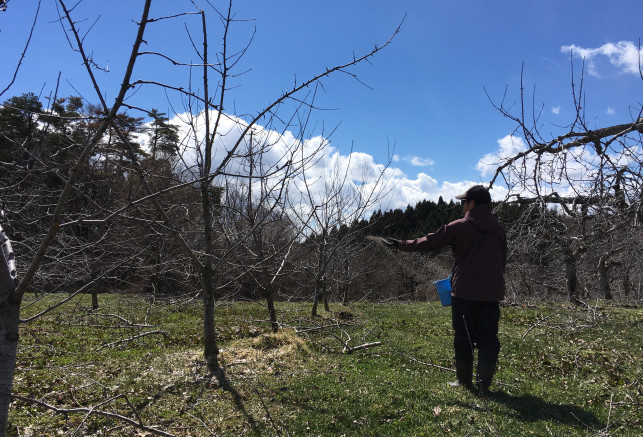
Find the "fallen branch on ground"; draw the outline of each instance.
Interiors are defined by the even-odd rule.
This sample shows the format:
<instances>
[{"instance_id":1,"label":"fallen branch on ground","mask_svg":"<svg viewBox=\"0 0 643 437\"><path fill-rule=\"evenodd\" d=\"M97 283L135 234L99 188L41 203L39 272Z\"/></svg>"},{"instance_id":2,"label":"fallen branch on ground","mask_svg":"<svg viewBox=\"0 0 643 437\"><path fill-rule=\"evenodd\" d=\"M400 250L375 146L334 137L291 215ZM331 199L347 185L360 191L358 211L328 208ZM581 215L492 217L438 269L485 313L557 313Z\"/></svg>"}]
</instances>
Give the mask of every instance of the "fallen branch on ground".
<instances>
[{"instance_id":1,"label":"fallen branch on ground","mask_svg":"<svg viewBox=\"0 0 643 437\"><path fill-rule=\"evenodd\" d=\"M400 355L418 364L438 368L438 369L453 372L455 373L456 371L455 369L449 368L434 364L430 363L424 362L413 357L398 351L392 350L389 352L394 353Z\"/></svg>"},{"instance_id":2,"label":"fallen branch on ground","mask_svg":"<svg viewBox=\"0 0 643 437\"><path fill-rule=\"evenodd\" d=\"M364 349L381 345L383 343L380 341L375 341L377 342L365 343L359 346L349 347L347 343L345 343L343 351L343 353L351 353L355 351Z\"/></svg>"},{"instance_id":3,"label":"fallen branch on ground","mask_svg":"<svg viewBox=\"0 0 643 437\"><path fill-rule=\"evenodd\" d=\"M110 343L104 344L97 350L99 350L119 344L127 342L150 335L157 334L163 335L164 339L167 338L168 333L166 331L162 331L156 330L158 331L152 331L143 333L121 340Z\"/></svg>"},{"instance_id":4,"label":"fallen branch on ground","mask_svg":"<svg viewBox=\"0 0 643 437\"><path fill-rule=\"evenodd\" d=\"M343 326L354 326L354 324L350 323L341 323L337 323L328 325L306 328L298 330L297 328L292 328L294 329L296 334L300 334L310 332L317 331L329 328L340 328Z\"/></svg>"},{"instance_id":5,"label":"fallen branch on ground","mask_svg":"<svg viewBox=\"0 0 643 437\"><path fill-rule=\"evenodd\" d=\"M548 316L538 320L535 324L530 327L522 336L521 339L523 339L527 336L529 332L538 326L543 322L554 315L556 313L553 313Z\"/></svg>"},{"instance_id":6,"label":"fallen branch on ground","mask_svg":"<svg viewBox=\"0 0 643 437\"><path fill-rule=\"evenodd\" d=\"M138 429L168 437L177 437L173 434L171 434L153 427L143 425L139 417L139 422L124 416L111 412L99 410L93 407L89 408L59 408L38 400L17 395L12 395L12 398L24 402L35 404L53 411L56 413L63 414L84 413L88 416L94 414L115 419L120 420ZM120 398L125 398L129 405L131 406L131 404L125 395L120 395L103 402L100 406ZM134 411L137 416L139 415Z\"/></svg>"},{"instance_id":7,"label":"fallen branch on ground","mask_svg":"<svg viewBox=\"0 0 643 437\"><path fill-rule=\"evenodd\" d=\"M121 316L114 314L94 313L90 313L88 314L92 316L103 317L108 317L115 318L123 322L128 326L137 327L149 327L154 325L144 324L137 324L129 320L128 320Z\"/></svg>"}]
</instances>

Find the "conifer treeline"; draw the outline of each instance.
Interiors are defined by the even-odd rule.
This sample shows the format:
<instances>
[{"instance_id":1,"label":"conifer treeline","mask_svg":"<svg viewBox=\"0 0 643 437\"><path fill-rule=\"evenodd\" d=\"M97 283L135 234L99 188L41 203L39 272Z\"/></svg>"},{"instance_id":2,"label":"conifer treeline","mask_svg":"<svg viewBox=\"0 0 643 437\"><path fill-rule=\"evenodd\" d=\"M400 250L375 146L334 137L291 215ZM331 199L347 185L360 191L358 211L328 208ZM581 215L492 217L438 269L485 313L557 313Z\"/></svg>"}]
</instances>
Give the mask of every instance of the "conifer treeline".
<instances>
[{"instance_id":1,"label":"conifer treeline","mask_svg":"<svg viewBox=\"0 0 643 437\"><path fill-rule=\"evenodd\" d=\"M408 205L404 211L400 209L390 210L383 212L379 210L372 215L368 223L370 233L374 235L388 236L399 239L413 239L435 231L442 226L452 221L463 217L461 205L450 200L447 204L441 196L437 203L430 200L424 200L417 203L415 207ZM527 208L518 205L499 202L492 202L492 207L494 211L509 230L519 218L523 215Z\"/></svg>"},{"instance_id":2,"label":"conifer treeline","mask_svg":"<svg viewBox=\"0 0 643 437\"><path fill-rule=\"evenodd\" d=\"M372 215L369 220L370 232L375 235L389 236L393 238L402 239L412 239L433 232L443 225L462 217L462 210L460 206L452 201L446 203L441 196L437 203L430 200L419 201L414 208L409 204L403 212L401 209L390 210L383 212L379 210Z\"/></svg>"}]
</instances>

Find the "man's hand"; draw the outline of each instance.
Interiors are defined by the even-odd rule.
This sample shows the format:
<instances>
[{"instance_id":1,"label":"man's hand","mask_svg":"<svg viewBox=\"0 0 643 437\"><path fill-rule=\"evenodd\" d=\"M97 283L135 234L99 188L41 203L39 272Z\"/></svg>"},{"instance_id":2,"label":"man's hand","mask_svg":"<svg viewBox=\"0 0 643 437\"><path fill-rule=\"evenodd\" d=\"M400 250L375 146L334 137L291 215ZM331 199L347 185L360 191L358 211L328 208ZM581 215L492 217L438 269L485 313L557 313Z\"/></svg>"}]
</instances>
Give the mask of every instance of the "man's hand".
<instances>
[{"instance_id":1,"label":"man's hand","mask_svg":"<svg viewBox=\"0 0 643 437\"><path fill-rule=\"evenodd\" d=\"M400 242L402 241L388 237L384 237L368 236L367 239L385 247L395 249L397 249Z\"/></svg>"},{"instance_id":2,"label":"man's hand","mask_svg":"<svg viewBox=\"0 0 643 437\"><path fill-rule=\"evenodd\" d=\"M383 244L387 247L395 249L397 249L399 244L402 241L388 237L383 237L382 240Z\"/></svg>"}]
</instances>

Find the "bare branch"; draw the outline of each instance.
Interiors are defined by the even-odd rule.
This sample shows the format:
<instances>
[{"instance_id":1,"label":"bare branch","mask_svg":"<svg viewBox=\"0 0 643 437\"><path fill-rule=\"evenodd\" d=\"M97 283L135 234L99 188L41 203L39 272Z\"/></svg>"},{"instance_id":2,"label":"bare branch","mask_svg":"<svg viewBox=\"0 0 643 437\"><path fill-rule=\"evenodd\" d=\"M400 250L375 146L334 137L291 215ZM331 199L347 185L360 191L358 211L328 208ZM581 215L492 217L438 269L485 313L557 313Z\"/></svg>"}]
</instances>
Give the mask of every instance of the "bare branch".
<instances>
[{"instance_id":1,"label":"bare branch","mask_svg":"<svg viewBox=\"0 0 643 437\"><path fill-rule=\"evenodd\" d=\"M20 300L37 271L44 256L58 232L63 207L69 196L75 181L91 152L115 117L125 96L136 59L136 55L143 40L145 25L152 0L146 0L143 10L143 16L133 48L120 90L113 106L90 141L86 145L79 156L73 169L60 195L55 209L52 214L50 227L27 271L22 281L15 291L16 299ZM101 102L106 106L87 60L83 53L86 66ZM63 2L58 1L66 12L66 16L70 25L74 31L79 47L82 47L78 34L75 30L74 24Z\"/></svg>"},{"instance_id":2,"label":"bare branch","mask_svg":"<svg viewBox=\"0 0 643 437\"><path fill-rule=\"evenodd\" d=\"M99 351L105 348L132 341L137 339L151 335L162 335L165 339L170 334L166 331L157 330L151 331L135 335L128 338L109 343L104 344L96 350Z\"/></svg>"},{"instance_id":3,"label":"bare branch","mask_svg":"<svg viewBox=\"0 0 643 437\"><path fill-rule=\"evenodd\" d=\"M16 66L13 76L11 80L4 90L0 92L1 97L14 83L25 56L33 35L34 29L35 28L39 12L42 0L39 0L34 18L29 34L28 38L19 60ZM6 10L6 3L2 2L0 5L0 11Z\"/></svg>"},{"instance_id":4,"label":"bare branch","mask_svg":"<svg viewBox=\"0 0 643 437\"><path fill-rule=\"evenodd\" d=\"M351 347L347 345L346 343L342 353L349 354L355 351L373 347L382 345L382 341L377 341L375 342L365 343L357 346Z\"/></svg>"},{"instance_id":5,"label":"bare branch","mask_svg":"<svg viewBox=\"0 0 643 437\"><path fill-rule=\"evenodd\" d=\"M55 412L55 413L67 415L67 414L84 413L89 415L94 414L122 421L135 428L155 434L167 437L177 437L173 434L171 434L153 427L144 425L139 421L139 423L125 416L116 413L95 409L97 408L59 408L38 400L14 394L12 398L23 402L37 405L46 408ZM101 405L111 402L117 399L127 397L124 395L120 395L103 402Z\"/></svg>"}]
</instances>

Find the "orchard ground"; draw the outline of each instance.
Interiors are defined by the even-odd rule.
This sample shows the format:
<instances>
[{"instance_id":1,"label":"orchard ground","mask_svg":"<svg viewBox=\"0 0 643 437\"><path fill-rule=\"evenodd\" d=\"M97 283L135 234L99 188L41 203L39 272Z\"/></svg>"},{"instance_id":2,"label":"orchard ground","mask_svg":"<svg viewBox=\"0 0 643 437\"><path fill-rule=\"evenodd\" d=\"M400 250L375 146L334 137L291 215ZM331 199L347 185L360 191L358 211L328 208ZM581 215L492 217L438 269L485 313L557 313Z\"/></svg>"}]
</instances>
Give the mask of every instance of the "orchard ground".
<instances>
[{"instance_id":1,"label":"orchard ground","mask_svg":"<svg viewBox=\"0 0 643 437\"><path fill-rule=\"evenodd\" d=\"M202 307L199 301L102 294L99 309L91 311L91 296L84 296L21 327L9 436L86 435L155 435L157 430L176 436L243 435L319 436L548 435L587 436L607 435L636 436L643 430L643 389L642 308L598 302L583 307L563 303L502 305L500 336L502 348L491 400L484 400L465 390L447 387L446 382L454 379L450 309L441 307L438 302L331 305L331 312L312 318L308 303L280 303L277 308L282 330L271 334L265 307L252 302L221 302L215 311L224 373L209 375L201 353ZM22 317L38 312L57 300L57 294L39 298L28 294L23 303ZM348 353L345 349L376 342L382 343ZM138 428L122 418L145 427Z\"/></svg>"}]
</instances>

